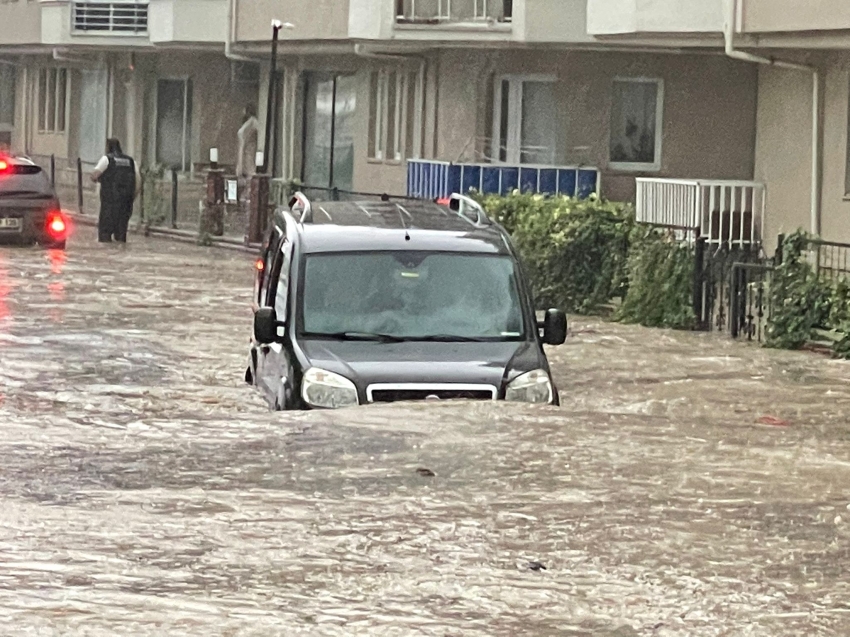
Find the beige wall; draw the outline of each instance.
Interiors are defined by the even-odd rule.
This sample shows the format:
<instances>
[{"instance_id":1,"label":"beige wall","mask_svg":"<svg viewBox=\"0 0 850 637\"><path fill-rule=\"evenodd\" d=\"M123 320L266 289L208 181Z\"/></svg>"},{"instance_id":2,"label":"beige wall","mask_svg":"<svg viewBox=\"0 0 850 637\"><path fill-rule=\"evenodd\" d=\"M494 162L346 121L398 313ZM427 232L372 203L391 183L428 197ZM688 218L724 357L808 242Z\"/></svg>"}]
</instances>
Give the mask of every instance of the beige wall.
<instances>
[{"instance_id":1,"label":"beige wall","mask_svg":"<svg viewBox=\"0 0 850 637\"><path fill-rule=\"evenodd\" d=\"M327 40L344 39L348 37L349 7L348 0L237 0L236 25L236 41L271 41L271 19L277 19L295 24L296 29L281 32L281 39L305 39L309 40L322 39Z\"/></svg>"},{"instance_id":2,"label":"beige wall","mask_svg":"<svg viewBox=\"0 0 850 637\"><path fill-rule=\"evenodd\" d=\"M754 32L811 31L850 29L850 3L846 0L738 0L741 4L744 30Z\"/></svg>"},{"instance_id":3,"label":"beige wall","mask_svg":"<svg viewBox=\"0 0 850 637\"><path fill-rule=\"evenodd\" d=\"M720 0L587 0L587 30L592 35L611 35L637 33L701 33L718 32L722 30L724 3Z\"/></svg>"},{"instance_id":4,"label":"beige wall","mask_svg":"<svg viewBox=\"0 0 850 637\"><path fill-rule=\"evenodd\" d=\"M800 71L776 69L771 67L760 67L755 166L755 179L765 184L767 189L765 235L767 245L773 248L777 234L792 232L801 227L810 229L811 174L812 86L811 76Z\"/></svg>"},{"instance_id":5,"label":"beige wall","mask_svg":"<svg viewBox=\"0 0 850 637\"><path fill-rule=\"evenodd\" d=\"M224 42L226 35L228 0L151 0L149 6L149 18L148 29L151 42Z\"/></svg>"},{"instance_id":6,"label":"beige wall","mask_svg":"<svg viewBox=\"0 0 850 637\"><path fill-rule=\"evenodd\" d=\"M438 159L457 161L472 136L489 137L490 78L492 73L536 73L551 74L557 77L556 99L562 108L555 115L560 136L557 140L557 159L561 165L587 164L602 168L602 189L611 199L632 199L637 175L682 178L752 179L754 158L757 70L754 66L732 61L720 56L639 55L574 52L544 53L530 51L479 55L467 52L442 54L440 60L440 105L438 111ZM608 166L609 120L612 81L616 76L662 78L665 86L661 171L646 173L612 171Z\"/></svg>"},{"instance_id":7,"label":"beige wall","mask_svg":"<svg viewBox=\"0 0 850 637\"><path fill-rule=\"evenodd\" d=\"M230 62L221 55L180 53L171 52L166 54L144 56L142 63L137 62L137 70L145 79L145 132L149 143L145 149L145 161L149 163L155 159L155 121L156 87L159 79L192 78L192 131L191 156L193 163L207 163L211 146L219 148L219 161L223 164L235 164L237 152L237 132L242 123L241 116L247 102L257 103L257 87L231 83Z\"/></svg>"},{"instance_id":8,"label":"beige wall","mask_svg":"<svg viewBox=\"0 0 850 637\"><path fill-rule=\"evenodd\" d=\"M825 75L824 100L823 172L821 226L823 237L828 240L844 242L850 242L850 199L846 188L848 137L848 94L850 94L850 55L846 54L835 55Z\"/></svg>"},{"instance_id":9,"label":"beige wall","mask_svg":"<svg viewBox=\"0 0 850 637\"><path fill-rule=\"evenodd\" d=\"M488 150L485 142L491 135L492 81L493 73L544 73L558 76L557 98L562 107L556 115L558 138L558 163L595 165L603 169L603 192L612 199L631 199L634 195L634 177L642 175L685 178L752 179L754 167L757 68L718 56L637 55L566 52L505 52L494 54L444 50L430 59L430 70L437 75L435 85L427 91L426 121L433 121L437 132L434 147L426 132L425 157L435 147L437 159L453 161L476 161ZM662 167L657 173L614 172L608 166L609 115L612 80L617 75L659 77L665 81ZM369 99L368 71L377 61L338 57L303 63L301 69L357 70L359 81L355 149L354 188L376 192L400 193L405 191L405 166L367 160ZM434 104L434 117L428 110Z\"/></svg>"},{"instance_id":10,"label":"beige wall","mask_svg":"<svg viewBox=\"0 0 850 637\"><path fill-rule=\"evenodd\" d=\"M41 13L39 3L28 0L16 0L0 3L0 45L41 44Z\"/></svg>"}]
</instances>

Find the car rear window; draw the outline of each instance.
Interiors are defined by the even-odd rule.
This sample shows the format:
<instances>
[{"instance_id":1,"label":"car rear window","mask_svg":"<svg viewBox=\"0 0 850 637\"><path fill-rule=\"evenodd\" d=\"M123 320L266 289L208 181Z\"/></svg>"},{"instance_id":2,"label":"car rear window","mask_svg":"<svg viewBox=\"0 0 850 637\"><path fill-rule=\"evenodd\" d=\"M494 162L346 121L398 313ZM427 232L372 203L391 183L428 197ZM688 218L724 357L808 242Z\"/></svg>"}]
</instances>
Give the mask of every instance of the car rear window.
<instances>
[{"instance_id":1,"label":"car rear window","mask_svg":"<svg viewBox=\"0 0 850 637\"><path fill-rule=\"evenodd\" d=\"M0 172L0 194L23 193L34 193L48 195L52 195L52 188L45 172L38 166L23 164L10 164L4 171Z\"/></svg>"}]
</instances>

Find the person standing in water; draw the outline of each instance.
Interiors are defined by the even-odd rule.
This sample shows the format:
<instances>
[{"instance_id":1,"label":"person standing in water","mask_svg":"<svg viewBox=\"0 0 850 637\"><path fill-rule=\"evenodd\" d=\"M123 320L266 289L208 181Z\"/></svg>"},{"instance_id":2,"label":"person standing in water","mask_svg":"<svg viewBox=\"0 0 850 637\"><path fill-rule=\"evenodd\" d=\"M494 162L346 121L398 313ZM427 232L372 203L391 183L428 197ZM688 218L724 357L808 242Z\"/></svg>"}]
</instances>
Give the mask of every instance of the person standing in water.
<instances>
[{"instance_id":1,"label":"person standing in water","mask_svg":"<svg viewBox=\"0 0 850 637\"><path fill-rule=\"evenodd\" d=\"M140 175L134 159L123 153L119 139L109 138L106 143L106 154L100 159L91 175L91 181L100 183L100 212L98 224L98 241L104 243L111 242L114 237L115 242L126 243L128 226L133 210L134 201L139 192L141 184Z\"/></svg>"}]
</instances>

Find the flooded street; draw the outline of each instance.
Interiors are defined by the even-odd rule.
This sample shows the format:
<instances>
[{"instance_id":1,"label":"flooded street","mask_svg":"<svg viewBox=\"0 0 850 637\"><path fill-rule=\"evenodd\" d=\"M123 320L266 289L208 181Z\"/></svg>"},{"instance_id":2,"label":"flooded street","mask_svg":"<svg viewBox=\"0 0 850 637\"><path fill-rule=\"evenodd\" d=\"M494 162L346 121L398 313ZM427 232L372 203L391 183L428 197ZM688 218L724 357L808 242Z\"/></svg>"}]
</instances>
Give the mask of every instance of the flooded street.
<instances>
[{"instance_id":1,"label":"flooded street","mask_svg":"<svg viewBox=\"0 0 850 637\"><path fill-rule=\"evenodd\" d=\"M273 414L242 381L250 332L251 257L134 236L127 250L95 244L93 230L79 227L66 254L0 245L0 635L359 635L767 636L850 635L850 365L809 354L771 351L731 342L722 336L651 330L577 319L566 345L550 351L563 408L481 403L379 406L336 412Z\"/></svg>"}]
</instances>

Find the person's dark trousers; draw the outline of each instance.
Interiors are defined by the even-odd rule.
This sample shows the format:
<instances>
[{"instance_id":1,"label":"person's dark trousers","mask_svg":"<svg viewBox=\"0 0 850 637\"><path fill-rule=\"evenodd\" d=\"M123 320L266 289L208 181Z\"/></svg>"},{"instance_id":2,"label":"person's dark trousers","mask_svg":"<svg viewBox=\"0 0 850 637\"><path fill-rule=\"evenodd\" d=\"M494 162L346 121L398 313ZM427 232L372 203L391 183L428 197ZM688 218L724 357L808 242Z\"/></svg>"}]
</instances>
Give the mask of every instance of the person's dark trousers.
<instances>
[{"instance_id":1,"label":"person's dark trousers","mask_svg":"<svg viewBox=\"0 0 850 637\"><path fill-rule=\"evenodd\" d=\"M101 197L100 213L98 223L98 240L101 242L111 242L113 235L116 231L115 209L111 202Z\"/></svg>"},{"instance_id":2,"label":"person's dark trousers","mask_svg":"<svg viewBox=\"0 0 850 637\"><path fill-rule=\"evenodd\" d=\"M120 202L114 207L114 237L116 241L126 243L127 239L127 234L129 223L133 210L133 199Z\"/></svg>"}]
</instances>

